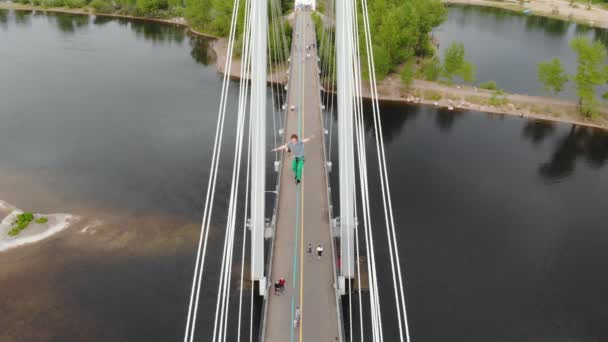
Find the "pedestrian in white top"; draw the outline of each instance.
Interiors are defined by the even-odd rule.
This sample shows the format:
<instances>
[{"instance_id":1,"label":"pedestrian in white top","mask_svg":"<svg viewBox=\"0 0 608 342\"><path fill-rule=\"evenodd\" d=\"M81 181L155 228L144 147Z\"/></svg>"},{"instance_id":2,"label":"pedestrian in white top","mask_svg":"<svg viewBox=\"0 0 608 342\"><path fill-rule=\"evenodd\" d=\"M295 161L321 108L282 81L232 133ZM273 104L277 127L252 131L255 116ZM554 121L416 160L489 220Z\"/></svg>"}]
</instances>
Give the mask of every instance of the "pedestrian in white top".
<instances>
[{"instance_id":1,"label":"pedestrian in white top","mask_svg":"<svg viewBox=\"0 0 608 342\"><path fill-rule=\"evenodd\" d=\"M323 249L322 245L320 243L317 248L317 253L318 259L320 259L322 255Z\"/></svg>"},{"instance_id":2,"label":"pedestrian in white top","mask_svg":"<svg viewBox=\"0 0 608 342\"><path fill-rule=\"evenodd\" d=\"M294 327L294 329L298 327L299 326L299 322L300 320L301 314L299 306L297 306L295 310Z\"/></svg>"}]
</instances>

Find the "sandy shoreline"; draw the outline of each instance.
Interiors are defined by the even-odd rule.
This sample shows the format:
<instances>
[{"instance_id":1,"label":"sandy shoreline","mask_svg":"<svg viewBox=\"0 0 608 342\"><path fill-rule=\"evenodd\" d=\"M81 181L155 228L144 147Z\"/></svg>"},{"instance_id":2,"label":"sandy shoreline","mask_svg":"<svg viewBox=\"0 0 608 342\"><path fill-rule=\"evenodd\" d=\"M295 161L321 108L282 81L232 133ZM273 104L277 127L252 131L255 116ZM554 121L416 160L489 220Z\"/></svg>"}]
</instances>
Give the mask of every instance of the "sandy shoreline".
<instances>
[{"instance_id":1,"label":"sandy shoreline","mask_svg":"<svg viewBox=\"0 0 608 342\"><path fill-rule=\"evenodd\" d=\"M0 222L0 252L2 252L25 245L41 241L69 227L74 223L79 220L79 217L69 214L34 214L35 218L44 217L49 220L44 223L37 223L33 221L18 235L13 237L7 234L13 226L16 216L24 212L4 201L0 201L0 217L2 218Z\"/></svg>"},{"instance_id":2,"label":"sandy shoreline","mask_svg":"<svg viewBox=\"0 0 608 342\"><path fill-rule=\"evenodd\" d=\"M512 94L504 94L505 103L497 106L489 104L492 98L497 96L494 91L482 89L471 86L449 86L434 82L415 80L409 88L405 87L398 79L399 75L393 75L378 83L379 100L383 102L420 104L452 109L480 111L496 114L509 115L554 122L559 122L603 129L608 129L608 108L601 108L601 118L588 119L578 114L577 104L569 101L546 97ZM370 99L369 83L363 86L363 96Z\"/></svg>"},{"instance_id":3,"label":"sandy shoreline","mask_svg":"<svg viewBox=\"0 0 608 342\"><path fill-rule=\"evenodd\" d=\"M517 94L506 94L507 103L499 106L488 105L487 101L492 98L492 92L468 86L449 86L434 82L415 80L408 89L399 80L398 75L391 75L378 83L378 89L379 101L394 103L409 103L456 109L481 111L496 114L510 115L535 119L573 124L604 129L608 129L608 108L603 108L599 119L590 120L579 115L576 110L576 103L549 97L532 96ZM33 6L10 3L0 3L0 9L27 10L84 15L95 15L136 20L143 20L176 25L186 28L193 34L214 40L212 47L216 57L215 65L220 73L224 73L226 64L228 40L193 30L183 18L163 19L146 18L112 14L97 14L77 9L54 8L50 9L41 9ZM518 6L516 2L500 2L485 0L445 0L446 3L463 4L498 7L515 10L514 4ZM591 16L578 11L572 13L580 15L579 20L589 20L593 19L592 24L599 27L608 27L608 11L598 8L599 12ZM287 73L288 65L279 65L275 73L268 75L268 84L286 84L288 80ZM521 8L533 8L533 15L543 15L542 9L550 2L546 0L534 0ZM241 78L241 62L238 58L234 58L230 68L229 77L235 81ZM368 82L364 82L363 89L363 98L371 99ZM565 0L550 0L561 6L568 5ZM424 96L429 93L433 93L434 97L440 93L441 99Z\"/></svg>"},{"instance_id":4,"label":"sandy shoreline","mask_svg":"<svg viewBox=\"0 0 608 342\"><path fill-rule=\"evenodd\" d=\"M529 10L531 15L548 17L562 20L571 21L595 27L608 28L608 10L596 5L591 5L591 10L587 10L587 5L579 2L574 3L578 7L571 7L569 1L561 0L533 0L526 2L521 5L519 1L511 0L500 1L484 0L442 0L447 4L454 4L480 6L500 8L522 13L525 10Z\"/></svg>"}]
</instances>

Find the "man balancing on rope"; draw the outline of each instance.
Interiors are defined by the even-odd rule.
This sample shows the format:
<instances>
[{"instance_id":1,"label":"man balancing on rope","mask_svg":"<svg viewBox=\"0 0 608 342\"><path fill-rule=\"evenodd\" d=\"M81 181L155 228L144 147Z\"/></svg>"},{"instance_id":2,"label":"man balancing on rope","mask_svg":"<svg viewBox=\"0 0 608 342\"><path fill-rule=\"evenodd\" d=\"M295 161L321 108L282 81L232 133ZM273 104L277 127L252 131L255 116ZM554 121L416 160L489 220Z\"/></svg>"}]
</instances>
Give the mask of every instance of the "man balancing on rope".
<instances>
[{"instance_id":1,"label":"man balancing on rope","mask_svg":"<svg viewBox=\"0 0 608 342\"><path fill-rule=\"evenodd\" d=\"M301 180L302 171L304 163L304 144L310 141L315 136L313 135L300 141L297 134L292 134L288 143L284 145L277 147L272 150L273 152L287 149L289 152L293 152L293 156L292 169L295 175L296 184L299 184Z\"/></svg>"}]
</instances>

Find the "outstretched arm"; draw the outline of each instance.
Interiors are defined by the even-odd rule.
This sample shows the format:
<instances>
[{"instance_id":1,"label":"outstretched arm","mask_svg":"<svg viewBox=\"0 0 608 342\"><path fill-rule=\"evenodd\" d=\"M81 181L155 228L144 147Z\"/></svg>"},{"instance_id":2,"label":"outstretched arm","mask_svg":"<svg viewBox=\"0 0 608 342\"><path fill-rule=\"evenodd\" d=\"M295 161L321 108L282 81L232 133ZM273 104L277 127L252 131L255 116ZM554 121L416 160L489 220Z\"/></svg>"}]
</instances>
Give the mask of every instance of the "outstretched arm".
<instances>
[{"instance_id":1,"label":"outstretched arm","mask_svg":"<svg viewBox=\"0 0 608 342\"><path fill-rule=\"evenodd\" d=\"M272 148L272 152L280 151L283 150L287 149L287 145L285 144L286 145L282 145L277 147L273 149Z\"/></svg>"},{"instance_id":2,"label":"outstretched arm","mask_svg":"<svg viewBox=\"0 0 608 342\"><path fill-rule=\"evenodd\" d=\"M305 143L309 142L311 140L316 136L312 135L308 137L303 139L302 142Z\"/></svg>"}]
</instances>

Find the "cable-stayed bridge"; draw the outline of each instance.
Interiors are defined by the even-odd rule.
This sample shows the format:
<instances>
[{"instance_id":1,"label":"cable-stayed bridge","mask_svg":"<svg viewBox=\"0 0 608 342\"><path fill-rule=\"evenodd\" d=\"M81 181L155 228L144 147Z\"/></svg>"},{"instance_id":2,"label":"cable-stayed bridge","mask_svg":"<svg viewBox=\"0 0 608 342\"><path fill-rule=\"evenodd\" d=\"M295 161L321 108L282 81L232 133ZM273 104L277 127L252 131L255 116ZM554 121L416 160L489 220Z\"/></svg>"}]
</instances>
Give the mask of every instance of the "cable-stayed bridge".
<instances>
[{"instance_id":1,"label":"cable-stayed bridge","mask_svg":"<svg viewBox=\"0 0 608 342\"><path fill-rule=\"evenodd\" d=\"M230 70L234 51L239 47L241 74L237 111L227 111L229 80L224 74L211 166L183 342L202 341L266 341L270 342L367 340L374 341L409 341L410 336L405 305L405 295L390 194L375 77L367 0L330 0L323 16L316 14L308 2L299 1L291 18L293 29L290 47L284 38L280 2L273 0L234 0L225 70ZM267 157L274 146L286 144L294 133L301 139L310 138L305 144L302 180L298 184L294 179L291 156L285 152L273 153L274 161ZM272 143L268 141L267 74L276 74L282 66L288 74L288 83L278 88L276 84L271 85L272 99L280 102L281 111L272 110ZM205 284L211 258L208 254L210 235L222 235L223 245L219 268L219 281L215 284ZM365 147L362 88L368 87L371 94L373 126L375 146ZM390 260L378 260L390 268L391 293L379 293L375 249L389 250ZM236 116L236 134L233 151L222 151L226 116ZM218 226L212 224L214 202L218 196L229 198L225 224ZM370 199L368 167L377 167L382 197ZM217 172L232 174L229 193L216 193ZM200 310L213 314L213 326L204 330L196 329ZM214 307L198 307L202 297L211 292L216 296ZM219 162L222 153L232 160L232 169L220 170ZM383 215L372 217L370 206L372 200L382 205ZM269 163L277 174L275 185L266 184ZM264 299L259 317L253 315L254 297ZM281 293L275 293L273 285L281 277L288 281ZM338 210L333 210L330 191L339 191ZM339 173L339 184L333 189L329 182L330 172ZM383 336L387 324L399 333L396 338ZM333 138L332 113L337 108L337 136ZM337 160L332 159L332 144L337 144ZM374 235L383 234L383 244L378 246ZM324 86L335 91L335 97L324 91ZM243 236L240 249L235 242L238 236ZM240 273L233 271L233 265L239 265ZM362 288L366 288L366 298L362 299ZM214 285L214 291L202 287Z\"/></svg>"}]
</instances>

